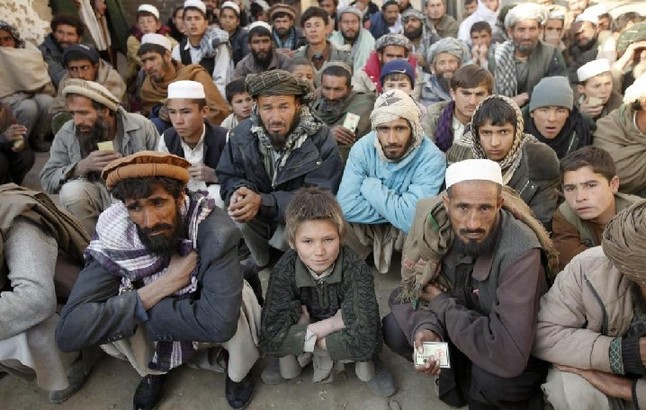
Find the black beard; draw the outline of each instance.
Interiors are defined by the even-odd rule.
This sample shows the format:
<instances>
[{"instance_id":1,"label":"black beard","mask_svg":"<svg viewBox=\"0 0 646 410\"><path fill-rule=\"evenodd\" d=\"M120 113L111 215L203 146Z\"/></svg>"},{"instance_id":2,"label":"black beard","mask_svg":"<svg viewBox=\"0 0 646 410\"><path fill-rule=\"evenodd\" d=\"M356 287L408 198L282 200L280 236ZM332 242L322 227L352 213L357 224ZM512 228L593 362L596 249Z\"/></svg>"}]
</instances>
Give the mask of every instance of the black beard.
<instances>
[{"instance_id":1,"label":"black beard","mask_svg":"<svg viewBox=\"0 0 646 410\"><path fill-rule=\"evenodd\" d=\"M151 228L142 228L137 225L137 232L141 241L145 248L156 255L165 256L170 256L177 251L180 240L186 237L186 218L181 215L180 206L176 205L175 227L169 224L161 223ZM158 231L170 229L172 233L170 236L161 235L149 236L149 235Z\"/></svg>"},{"instance_id":2,"label":"black beard","mask_svg":"<svg viewBox=\"0 0 646 410\"><path fill-rule=\"evenodd\" d=\"M261 120L263 130L269 138L272 144L273 148L277 150L281 150L284 146L287 139L293 132L298 125L300 121L300 109L296 114L293 121L292 125L286 134L282 135L269 132L264 123L263 124Z\"/></svg>"},{"instance_id":3,"label":"black beard","mask_svg":"<svg viewBox=\"0 0 646 410\"><path fill-rule=\"evenodd\" d=\"M437 78L439 83L443 90L448 91L450 88L450 79L445 78L443 75L439 75Z\"/></svg>"},{"instance_id":4,"label":"black beard","mask_svg":"<svg viewBox=\"0 0 646 410\"><path fill-rule=\"evenodd\" d=\"M324 97L320 106L320 111L330 114L341 114L345 100L345 98L338 100L328 100Z\"/></svg>"},{"instance_id":5,"label":"black beard","mask_svg":"<svg viewBox=\"0 0 646 410\"><path fill-rule=\"evenodd\" d=\"M341 32L342 35L345 41L351 44L354 44L359 35L359 32L358 32L352 37L347 36L344 32Z\"/></svg>"},{"instance_id":6,"label":"black beard","mask_svg":"<svg viewBox=\"0 0 646 410\"><path fill-rule=\"evenodd\" d=\"M404 33L405 37L412 41L417 39L421 37L423 30L423 26L420 26L420 27L416 29L413 31L408 31L408 33L405 29Z\"/></svg>"},{"instance_id":7,"label":"black beard","mask_svg":"<svg viewBox=\"0 0 646 410\"><path fill-rule=\"evenodd\" d=\"M500 223L496 222L496 227L491 231L487 237L480 242L469 241L465 243L460 237L456 235L453 245L458 253L464 255L468 255L473 257L477 257L486 253L494 250L500 227ZM469 230L463 229L460 233L469 233Z\"/></svg>"},{"instance_id":8,"label":"black beard","mask_svg":"<svg viewBox=\"0 0 646 410\"><path fill-rule=\"evenodd\" d=\"M273 50L270 49L267 53L259 53L257 54L252 51L252 55L255 62L260 66L264 68L268 67L273 57Z\"/></svg>"},{"instance_id":9,"label":"black beard","mask_svg":"<svg viewBox=\"0 0 646 410\"><path fill-rule=\"evenodd\" d=\"M109 126L106 120L100 115L90 130L86 132L81 131L80 128L76 127L76 136L79 142L82 157L85 158L93 151L98 150L98 143L101 142L110 140L109 135Z\"/></svg>"}]
</instances>

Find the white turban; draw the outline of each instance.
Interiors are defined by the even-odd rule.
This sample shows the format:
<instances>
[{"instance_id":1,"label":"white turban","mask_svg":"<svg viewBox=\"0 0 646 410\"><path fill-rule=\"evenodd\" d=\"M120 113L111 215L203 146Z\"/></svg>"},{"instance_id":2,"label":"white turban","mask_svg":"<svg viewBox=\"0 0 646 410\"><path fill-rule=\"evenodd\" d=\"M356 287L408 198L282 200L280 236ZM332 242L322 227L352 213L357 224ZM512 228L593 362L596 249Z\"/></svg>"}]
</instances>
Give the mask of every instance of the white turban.
<instances>
[{"instance_id":1,"label":"white turban","mask_svg":"<svg viewBox=\"0 0 646 410\"><path fill-rule=\"evenodd\" d=\"M548 9L542 5L534 3L522 3L512 8L505 17L504 25L506 29L513 27L519 22L523 20L533 19L538 21L541 26L547 19L549 14Z\"/></svg>"},{"instance_id":2,"label":"white turban","mask_svg":"<svg viewBox=\"0 0 646 410\"><path fill-rule=\"evenodd\" d=\"M370 117L373 130L375 130L379 125L402 118L406 119L411 125L414 142L411 147L411 150L422 142L423 134L423 129L420 122L421 116L421 112L416 102L406 93L398 89L392 89L381 94L377 99Z\"/></svg>"}]
</instances>

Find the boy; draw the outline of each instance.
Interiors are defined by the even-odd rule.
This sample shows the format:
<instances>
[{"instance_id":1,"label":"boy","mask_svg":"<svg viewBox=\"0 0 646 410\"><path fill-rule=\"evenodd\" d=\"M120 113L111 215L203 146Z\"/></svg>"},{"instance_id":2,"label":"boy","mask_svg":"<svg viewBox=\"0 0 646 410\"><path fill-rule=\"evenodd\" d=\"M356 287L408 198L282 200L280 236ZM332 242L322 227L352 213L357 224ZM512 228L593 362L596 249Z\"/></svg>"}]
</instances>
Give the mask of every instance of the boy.
<instances>
[{"instance_id":1,"label":"boy","mask_svg":"<svg viewBox=\"0 0 646 410\"><path fill-rule=\"evenodd\" d=\"M233 129L242 121L250 117L253 105L253 101L251 97L245 89L245 78L232 81L225 87L226 97L228 102L232 109L232 113L221 123L222 128Z\"/></svg>"},{"instance_id":2,"label":"boy","mask_svg":"<svg viewBox=\"0 0 646 410\"><path fill-rule=\"evenodd\" d=\"M579 110L593 119L596 120L608 114L621 106L623 96L613 89L613 77L608 59L599 59L590 62L580 67L577 71L577 75L579 82L576 87L576 91L579 97L575 101Z\"/></svg>"},{"instance_id":3,"label":"boy","mask_svg":"<svg viewBox=\"0 0 646 410\"><path fill-rule=\"evenodd\" d=\"M606 225L611 218L619 212L640 199L636 196L623 194L618 192L619 182L616 172L616 168L612 158L608 152L600 148L592 146L587 146L571 153L564 157L560 163L560 177L565 200L559 207L555 213L553 221L553 241L556 248L560 250L559 261L559 267L562 271L573 257L587 249L601 244L601 236Z\"/></svg>"},{"instance_id":4,"label":"boy","mask_svg":"<svg viewBox=\"0 0 646 410\"><path fill-rule=\"evenodd\" d=\"M331 192L319 188L312 187L299 189L294 195L286 211L286 234L291 249L281 257L271 273L262 316L260 347L272 359L261 377L266 384L276 384L298 376L302 368L311 361L314 367L313 382L331 382L337 371L343 368L343 363L355 362L356 375L376 393L386 397L395 393L396 387L391 374L381 366L378 357L382 344L379 310L374 290L372 275L367 265L349 248L342 245L345 227L341 209Z\"/></svg>"},{"instance_id":5,"label":"boy","mask_svg":"<svg viewBox=\"0 0 646 410\"><path fill-rule=\"evenodd\" d=\"M400 59L395 59L383 65L380 78L383 93L392 89L398 89L404 91L413 98L415 75L414 69L408 61ZM427 108L416 101L417 105L423 116L427 113Z\"/></svg>"},{"instance_id":6,"label":"boy","mask_svg":"<svg viewBox=\"0 0 646 410\"><path fill-rule=\"evenodd\" d=\"M316 73L314 67L310 61L303 57L297 57L292 59L290 63L285 69L298 78L307 81L311 84L313 89L317 88L315 83L316 79Z\"/></svg>"}]
</instances>

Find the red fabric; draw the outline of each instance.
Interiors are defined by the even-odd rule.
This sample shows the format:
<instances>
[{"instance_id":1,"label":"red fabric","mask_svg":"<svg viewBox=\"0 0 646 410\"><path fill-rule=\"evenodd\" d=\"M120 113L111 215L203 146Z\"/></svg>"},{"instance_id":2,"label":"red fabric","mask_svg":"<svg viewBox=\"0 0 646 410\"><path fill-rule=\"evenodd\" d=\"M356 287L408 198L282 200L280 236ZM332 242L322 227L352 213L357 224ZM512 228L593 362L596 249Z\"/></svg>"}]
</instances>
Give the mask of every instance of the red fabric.
<instances>
[{"instance_id":1,"label":"red fabric","mask_svg":"<svg viewBox=\"0 0 646 410\"><path fill-rule=\"evenodd\" d=\"M376 51L372 51L369 56L363 69L370 78L376 87L378 95L382 92L382 87L380 79L381 75L381 69L382 65L379 59ZM416 58L411 54L408 59L408 61L411 65L413 69L413 72L416 72Z\"/></svg>"}]
</instances>

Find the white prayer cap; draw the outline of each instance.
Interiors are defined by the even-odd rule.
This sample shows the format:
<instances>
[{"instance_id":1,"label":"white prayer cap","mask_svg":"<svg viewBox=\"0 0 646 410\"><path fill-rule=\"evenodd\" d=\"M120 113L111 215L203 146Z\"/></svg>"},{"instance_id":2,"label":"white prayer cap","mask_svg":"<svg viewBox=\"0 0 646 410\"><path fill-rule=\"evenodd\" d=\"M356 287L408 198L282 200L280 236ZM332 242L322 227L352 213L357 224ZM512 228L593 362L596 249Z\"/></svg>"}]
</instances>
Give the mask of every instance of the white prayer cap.
<instances>
[{"instance_id":1,"label":"white prayer cap","mask_svg":"<svg viewBox=\"0 0 646 410\"><path fill-rule=\"evenodd\" d=\"M206 6L204 2L200 0L186 0L184 3L184 9L189 8L195 8L199 9L202 13L206 15Z\"/></svg>"},{"instance_id":2,"label":"white prayer cap","mask_svg":"<svg viewBox=\"0 0 646 410\"><path fill-rule=\"evenodd\" d=\"M599 60L594 60L587 63L582 66L577 70L577 74L579 82L583 82L593 77L611 70L610 64L608 59L597 59Z\"/></svg>"},{"instance_id":3,"label":"white prayer cap","mask_svg":"<svg viewBox=\"0 0 646 410\"><path fill-rule=\"evenodd\" d=\"M575 23L585 22L589 22L596 26L599 22L598 16L595 14L587 10L577 16L575 20Z\"/></svg>"},{"instance_id":4,"label":"white prayer cap","mask_svg":"<svg viewBox=\"0 0 646 410\"><path fill-rule=\"evenodd\" d=\"M509 11L505 17L504 24L505 28L510 28L515 26L519 21L533 19L538 21L539 25L543 25L547 19L549 14L548 10L545 6L535 3L522 3L515 6Z\"/></svg>"},{"instance_id":5,"label":"white prayer cap","mask_svg":"<svg viewBox=\"0 0 646 410\"><path fill-rule=\"evenodd\" d=\"M646 97L646 74L643 74L635 80L632 85L627 88L624 94L623 102L627 104L631 104L640 99Z\"/></svg>"},{"instance_id":6,"label":"white prayer cap","mask_svg":"<svg viewBox=\"0 0 646 410\"><path fill-rule=\"evenodd\" d=\"M161 46L170 51L172 48L170 41L163 35L155 33L149 33L143 35L141 39L141 45L148 44L155 44Z\"/></svg>"},{"instance_id":7,"label":"white prayer cap","mask_svg":"<svg viewBox=\"0 0 646 410\"><path fill-rule=\"evenodd\" d=\"M232 9L239 17L240 13L240 8L237 4L232 1L225 1L225 2L221 4L220 9L221 10L228 8Z\"/></svg>"},{"instance_id":8,"label":"white prayer cap","mask_svg":"<svg viewBox=\"0 0 646 410\"><path fill-rule=\"evenodd\" d=\"M187 80L179 80L181 81L176 81L169 84L167 98L170 99L204 99L206 98L204 89L203 85L199 82Z\"/></svg>"},{"instance_id":9,"label":"white prayer cap","mask_svg":"<svg viewBox=\"0 0 646 410\"><path fill-rule=\"evenodd\" d=\"M466 181L490 181L504 186L500 165L496 162L488 159L468 159L454 163L446 169L445 180L447 189L458 183Z\"/></svg>"},{"instance_id":10,"label":"white prayer cap","mask_svg":"<svg viewBox=\"0 0 646 410\"><path fill-rule=\"evenodd\" d=\"M155 6L148 4L142 4L138 7L137 12L146 12L151 14L155 16L157 20L159 20L160 14L159 15L159 11Z\"/></svg>"},{"instance_id":11,"label":"white prayer cap","mask_svg":"<svg viewBox=\"0 0 646 410\"><path fill-rule=\"evenodd\" d=\"M248 31L249 33L254 29L258 27L265 29L271 33L272 31L272 27L267 23L263 21L259 20L252 23L248 26Z\"/></svg>"}]
</instances>

